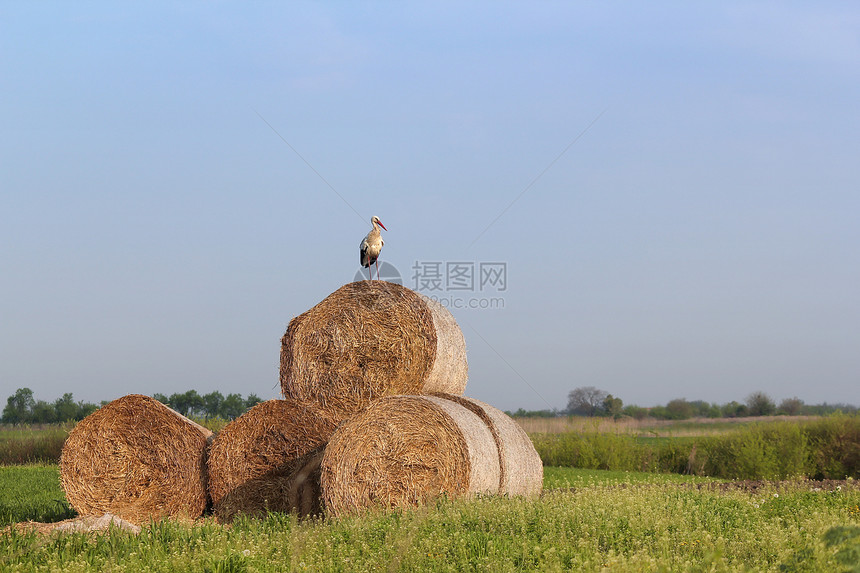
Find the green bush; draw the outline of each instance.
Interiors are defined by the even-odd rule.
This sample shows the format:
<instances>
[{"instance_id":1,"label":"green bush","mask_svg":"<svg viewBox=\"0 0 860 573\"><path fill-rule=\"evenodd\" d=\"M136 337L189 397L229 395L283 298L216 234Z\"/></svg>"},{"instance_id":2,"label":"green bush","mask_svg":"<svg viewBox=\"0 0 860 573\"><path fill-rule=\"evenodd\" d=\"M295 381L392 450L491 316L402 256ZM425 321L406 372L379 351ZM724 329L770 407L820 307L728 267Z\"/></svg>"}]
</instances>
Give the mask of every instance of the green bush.
<instances>
[{"instance_id":1,"label":"green bush","mask_svg":"<svg viewBox=\"0 0 860 573\"><path fill-rule=\"evenodd\" d=\"M611 433L597 433L588 435L588 439L584 440L580 452L582 467L591 469L610 470L632 470L638 467L638 462L640 458L637 445L630 436Z\"/></svg>"},{"instance_id":2,"label":"green bush","mask_svg":"<svg viewBox=\"0 0 860 573\"><path fill-rule=\"evenodd\" d=\"M808 455L804 438L797 428L791 430L786 427L777 429L765 429L757 424L740 429L728 435L710 438L704 442L703 448L706 452L706 459L703 470L706 475L731 479L773 479L789 477L795 475L805 475L806 469L805 459ZM793 466L799 455L801 461L800 468L794 467L788 468L779 457L782 450L789 451L791 460L788 465Z\"/></svg>"},{"instance_id":3,"label":"green bush","mask_svg":"<svg viewBox=\"0 0 860 573\"><path fill-rule=\"evenodd\" d=\"M629 435L593 432L589 433L539 434L531 437L545 465L582 468L587 469L622 470L637 470L641 465L641 449L637 444L635 438Z\"/></svg>"},{"instance_id":4,"label":"green bush","mask_svg":"<svg viewBox=\"0 0 860 573\"><path fill-rule=\"evenodd\" d=\"M704 475L698 468L699 468L701 458L698 451L698 445L695 441L691 441L686 439L676 439L667 441L656 448L655 471L663 473L670 473Z\"/></svg>"}]
</instances>

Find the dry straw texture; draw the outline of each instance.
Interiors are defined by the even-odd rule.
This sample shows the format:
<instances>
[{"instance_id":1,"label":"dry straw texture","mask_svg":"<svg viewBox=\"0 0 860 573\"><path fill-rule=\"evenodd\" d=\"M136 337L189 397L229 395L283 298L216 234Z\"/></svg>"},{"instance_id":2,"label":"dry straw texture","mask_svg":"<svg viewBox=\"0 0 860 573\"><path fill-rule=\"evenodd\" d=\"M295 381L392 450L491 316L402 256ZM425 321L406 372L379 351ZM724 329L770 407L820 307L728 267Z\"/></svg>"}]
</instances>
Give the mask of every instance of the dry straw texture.
<instances>
[{"instance_id":1,"label":"dry straw texture","mask_svg":"<svg viewBox=\"0 0 860 573\"><path fill-rule=\"evenodd\" d=\"M282 340L280 370L281 389L287 398L309 404L341 420L360 411L373 401L384 396L436 392L463 394L467 378L467 363L463 334L450 312L441 305L403 286L383 281L360 281L345 285L308 311L292 320Z\"/></svg>"},{"instance_id":2,"label":"dry straw texture","mask_svg":"<svg viewBox=\"0 0 860 573\"><path fill-rule=\"evenodd\" d=\"M82 515L101 515L110 513L135 524L166 518L194 519L202 515L207 505L206 464L205 456L211 432L185 418L154 399L143 395L128 395L107 404L77 424L66 440L60 460L61 483L69 503Z\"/></svg>"},{"instance_id":3,"label":"dry straw texture","mask_svg":"<svg viewBox=\"0 0 860 573\"><path fill-rule=\"evenodd\" d=\"M488 426L496 442L500 459L500 476L499 493L512 496L517 495L532 497L539 495L543 486L543 464L531 440L523 429L508 415L494 407L481 401L467 397L437 394L437 396L453 401L469 409L481 418Z\"/></svg>"},{"instance_id":4,"label":"dry straw texture","mask_svg":"<svg viewBox=\"0 0 860 573\"><path fill-rule=\"evenodd\" d=\"M281 400L271 400L256 405L243 415L224 427L213 442L209 457L209 486L216 516L221 522L229 522L238 514L262 515L269 511L296 512L304 516L319 512L319 470L322 448L336 427L334 422L293 402Z\"/></svg>"},{"instance_id":5,"label":"dry straw texture","mask_svg":"<svg viewBox=\"0 0 860 573\"><path fill-rule=\"evenodd\" d=\"M500 480L500 461L495 440L487 424L471 410L453 401L436 396L397 396L382 399L341 425L334 433L326 449L322 464L321 482L326 510L333 515L341 515L378 505L386 507L406 507L416 505L444 494L455 498L482 493L498 493Z\"/></svg>"}]
</instances>

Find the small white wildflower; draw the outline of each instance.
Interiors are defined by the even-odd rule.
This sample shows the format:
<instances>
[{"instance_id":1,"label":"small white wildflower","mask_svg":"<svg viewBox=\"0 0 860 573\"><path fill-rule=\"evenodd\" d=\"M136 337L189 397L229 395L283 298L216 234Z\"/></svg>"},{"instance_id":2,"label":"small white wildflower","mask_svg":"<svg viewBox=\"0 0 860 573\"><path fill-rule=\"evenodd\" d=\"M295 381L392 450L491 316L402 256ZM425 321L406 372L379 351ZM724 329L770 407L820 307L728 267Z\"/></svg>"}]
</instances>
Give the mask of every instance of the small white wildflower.
<instances>
[{"instance_id":1,"label":"small white wildflower","mask_svg":"<svg viewBox=\"0 0 860 573\"><path fill-rule=\"evenodd\" d=\"M249 549L246 549L242 552L245 557L248 557L250 554L251 553Z\"/></svg>"},{"instance_id":2,"label":"small white wildflower","mask_svg":"<svg viewBox=\"0 0 860 573\"><path fill-rule=\"evenodd\" d=\"M779 494L778 493L774 493L774 497L777 498L779 497Z\"/></svg>"}]
</instances>

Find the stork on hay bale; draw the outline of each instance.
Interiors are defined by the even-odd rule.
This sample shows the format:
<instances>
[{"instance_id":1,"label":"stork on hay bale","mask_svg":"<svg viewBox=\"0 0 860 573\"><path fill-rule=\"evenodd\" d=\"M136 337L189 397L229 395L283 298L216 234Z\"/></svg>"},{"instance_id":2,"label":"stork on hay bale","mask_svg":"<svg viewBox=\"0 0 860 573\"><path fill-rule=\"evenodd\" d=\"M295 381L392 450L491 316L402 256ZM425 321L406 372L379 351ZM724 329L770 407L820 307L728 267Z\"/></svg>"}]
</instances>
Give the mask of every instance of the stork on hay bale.
<instances>
[{"instance_id":1,"label":"stork on hay bale","mask_svg":"<svg viewBox=\"0 0 860 573\"><path fill-rule=\"evenodd\" d=\"M334 422L293 402L281 400L270 400L256 405L247 412L224 427L212 443L208 460L209 472L209 489L216 518L221 522L230 523L238 514L263 515L271 511L294 512L303 517L320 512L319 473L323 447L336 427Z\"/></svg>"},{"instance_id":2,"label":"stork on hay bale","mask_svg":"<svg viewBox=\"0 0 860 573\"><path fill-rule=\"evenodd\" d=\"M308 311L291 320L281 344L280 375L281 387L285 397L325 412L340 421L360 411L374 401L385 396L437 392L459 395L464 391L468 373L465 343L462 332L450 312L439 303L400 285L383 281L357 281L343 286Z\"/></svg>"},{"instance_id":3,"label":"stork on hay bale","mask_svg":"<svg viewBox=\"0 0 860 573\"><path fill-rule=\"evenodd\" d=\"M380 228L387 230L376 215L371 218L372 229L365 237L360 244L360 263L363 267L368 268L369 274L369 279L372 279L372 265L376 264L377 274L377 281L379 278L378 257L384 244L381 234Z\"/></svg>"},{"instance_id":4,"label":"stork on hay bale","mask_svg":"<svg viewBox=\"0 0 860 573\"><path fill-rule=\"evenodd\" d=\"M213 433L148 396L131 394L110 402L79 422L70 433L64 444L60 461L61 484L69 502L79 514L100 516L108 512L136 525L165 518L192 520L202 515L207 505L206 451Z\"/></svg>"},{"instance_id":5,"label":"stork on hay bale","mask_svg":"<svg viewBox=\"0 0 860 573\"><path fill-rule=\"evenodd\" d=\"M533 448L527 448L511 424L496 422L501 418L484 404L475 402L465 407L462 400L437 396L394 396L379 400L341 425L332 435L322 460L321 484L324 505L328 514L339 516L374 507L408 507L418 505L443 495L454 498L497 493L536 495L541 490L537 478L543 476L539 458ZM485 415L476 414L475 409L480 409ZM500 448L499 443L512 445Z\"/></svg>"}]
</instances>

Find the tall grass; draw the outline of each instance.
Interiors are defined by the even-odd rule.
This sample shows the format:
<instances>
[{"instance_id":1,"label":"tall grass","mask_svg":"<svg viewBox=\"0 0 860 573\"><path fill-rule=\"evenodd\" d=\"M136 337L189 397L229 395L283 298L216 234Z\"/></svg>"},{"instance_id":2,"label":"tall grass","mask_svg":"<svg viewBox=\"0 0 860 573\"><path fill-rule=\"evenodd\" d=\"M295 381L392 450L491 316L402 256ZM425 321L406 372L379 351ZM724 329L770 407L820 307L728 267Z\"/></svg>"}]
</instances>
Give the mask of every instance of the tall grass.
<instances>
[{"instance_id":1,"label":"tall grass","mask_svg":"<svg viewBox=\"0 0 860 573\"><path fill-rule=\"evenodd\" d=\"M799 422L782 421L745 425L730 433L686 438L662 439L641 438L629 433L572 432L566 433L541 433L532 435L532 439L545 465L623 471L643 471L696 474L731 479L782 479L792 477L811 477L822 479L860 478L860 416L839 414L811 421Z\"/></svg>"},{"instance_id":2,"label":"tall grass","mask_svg":"<svg viewBox=\"0 0 860 573\"><path fill-rule=\"evenodd\" d=\"M61 453L63 445L74 423L58 425L14 426L0 426L0 465L6 465L36 463L57 463Z\"/></svg>"},{"instance_id":3,"label":"tall grass","mask_svg":"<svg viewBox=\"0 0 860 573\"><path fill-rule=\"evenodd\" d=\"M808 476L813 473L812 454L808 439L800 424L785 423L753 426L738 432L718 438L711 438L704 446L704 462L698 471L708 475L741 479L781 479L798 476ZM845 475L832 475L822 476L843 479Z\"/></svg>"},{"instance_id":4,"label":"tall grass","mask_svg":"<svg viewBox=\"0 0 860 573\"><path fill-rule=\"evenodd\" d=\"M860 472L860 415L838 415L827 418L825 423L814 425L807 429L807 435L812 452L812 459L814 471L813 477L822 477L846 475L857 477Z\"/></svg>"},{"instance_id":5,"label":"tall grass","mask_svg":"<svg viewBox=\"0 0 860 573\"><path fill-rule=\"evenodd\" d=\"M651 418L646 418L639 420L632 418L615 419L604 417L567 416L550 418L532 417L517 417L513 419L528 433L567 433L571 432L631 434L639 436L664 437L696 437L731 433L744 426L763 423L782 422L805 422L817 420L816 416L769 416L734 418L698 418L686 420L662 420Z\"/></svg>"}]
</instances>

